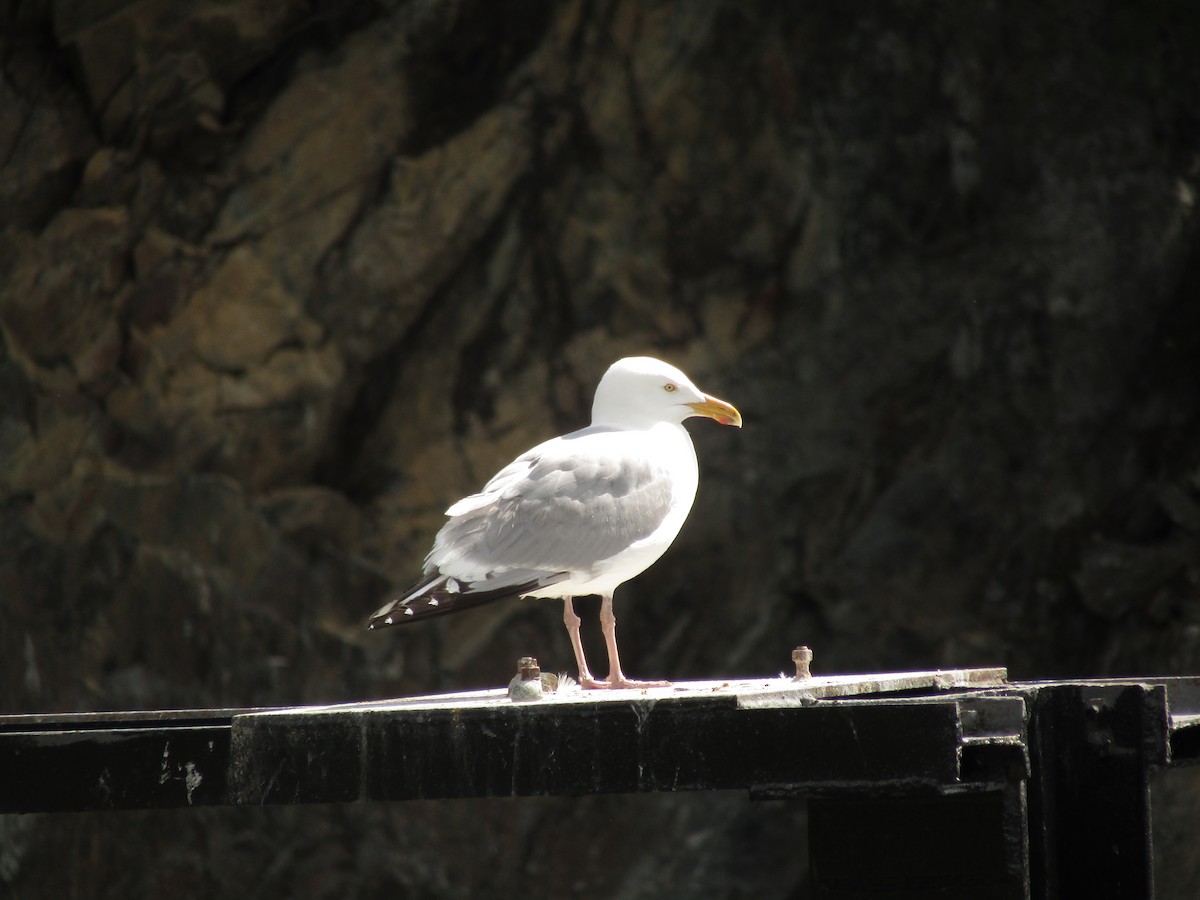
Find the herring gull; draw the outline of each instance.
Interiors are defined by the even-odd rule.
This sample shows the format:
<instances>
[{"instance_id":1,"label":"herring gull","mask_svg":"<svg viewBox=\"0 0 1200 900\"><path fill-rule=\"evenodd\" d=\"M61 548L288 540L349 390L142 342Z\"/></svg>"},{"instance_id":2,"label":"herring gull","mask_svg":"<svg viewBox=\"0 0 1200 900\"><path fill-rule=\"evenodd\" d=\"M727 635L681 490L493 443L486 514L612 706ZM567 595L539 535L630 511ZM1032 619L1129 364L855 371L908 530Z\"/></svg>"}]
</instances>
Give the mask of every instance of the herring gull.
<instances>
[{"instance_id":1,"label":"herring gull","mask_svg":"<svg viewBox=\"0 0 1200 900\"><path fill-rule=\"evenodd\" d=\"M590 426L537 445L503 468L480 491L453 504L425 562L423 580L375 612L368 623L372 629L428 619L510 597L562 598L564 618L579 669L580 683L585 689L666 686L669 682L634 682L623 675L615 639L614 590L652 565L675 539L692 507L699 479L695 450L682 421L697 415L740 428L742 416L731 404L701 392L681 370L651 357L621 358L608 369L596 389ZM594 679L585 659L572 597L596 594L602 598L600 620L609 659L608 678Z\"/></svg>"}]
</instances>

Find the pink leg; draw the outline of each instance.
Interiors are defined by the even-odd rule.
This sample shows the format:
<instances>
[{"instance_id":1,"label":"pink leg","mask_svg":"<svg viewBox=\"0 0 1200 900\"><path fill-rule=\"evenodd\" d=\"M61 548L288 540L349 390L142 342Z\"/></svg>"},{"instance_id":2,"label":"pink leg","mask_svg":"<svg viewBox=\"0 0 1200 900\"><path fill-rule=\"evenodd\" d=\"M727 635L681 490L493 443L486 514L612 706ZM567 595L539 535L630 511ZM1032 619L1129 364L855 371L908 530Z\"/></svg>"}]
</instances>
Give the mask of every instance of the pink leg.
<instances>
[{"instance_id":1,"label":"pink leg","mask_svg":"<svg viewBox=\"0 0 1200 900\"><path fill-rule=\"evenodd\" d=\"M608 687L607 682L597 681L591 674L587 665L579 633L580 620L574 610L572 597L565 597L563 621L568 631L578 668L580 684L585 688Z\"/></svg>"},{"instance_id":2,"label":"pink leg","mask_svg":"<svg viewBox=\"0 0 1200 900\"><path fill-rule=\"evenodd\" d=\"M613 600L612 596L603 596L600 614L600 621L608 652L610 669L607 681L596 685L611 688L638 688L671 686L669 681L639 681L627 679L621 669L615 635L616 621L612 606Z\"/></svg>"}]
</instances>

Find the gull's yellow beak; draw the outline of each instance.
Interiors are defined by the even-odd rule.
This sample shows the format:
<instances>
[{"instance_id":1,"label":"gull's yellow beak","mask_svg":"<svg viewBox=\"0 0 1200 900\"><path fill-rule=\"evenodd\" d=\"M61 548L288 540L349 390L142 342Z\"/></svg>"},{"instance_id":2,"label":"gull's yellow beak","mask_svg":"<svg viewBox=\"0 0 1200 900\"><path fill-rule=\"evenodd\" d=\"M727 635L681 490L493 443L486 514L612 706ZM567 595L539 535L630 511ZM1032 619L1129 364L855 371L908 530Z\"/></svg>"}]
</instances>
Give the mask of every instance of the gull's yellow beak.
<instances>
[{"instance_id":1,"label":"gull's yellow beak","mask_svg":"<svg viewBox=\"0 0 1200 900\"><path fill-rule=\"evenodd\" d=\"M704 395L704 400L685 404L693 410L695 415L711 418L723 425L742 427L742 418L738 410L732 405L724 401L709 395Z\"/></svg>"}]
</instances>

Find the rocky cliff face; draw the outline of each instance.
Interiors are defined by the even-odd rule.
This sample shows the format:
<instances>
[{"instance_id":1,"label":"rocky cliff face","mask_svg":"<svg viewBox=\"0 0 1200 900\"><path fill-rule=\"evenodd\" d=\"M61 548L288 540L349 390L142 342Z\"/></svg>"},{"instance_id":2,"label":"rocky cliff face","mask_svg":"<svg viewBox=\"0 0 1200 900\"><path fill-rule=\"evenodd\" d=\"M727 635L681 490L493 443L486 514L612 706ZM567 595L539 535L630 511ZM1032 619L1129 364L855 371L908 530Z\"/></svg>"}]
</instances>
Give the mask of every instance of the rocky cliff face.
<instances>
[{"instance_id":1,"label":"rocky cliff face","mask_svg":"<svg viewBox=\"0 0 1200 900\"><path fill-rule=\"evenodd\" d=\"M1020 11L982 4L464 3L382 0L374 4L46 0L0 4L0 541L0 711L303 703L503 683L522 654L565 669L572 658L553 606L508 603L399 634L364 632L365 615L417 572L446 506L534 441L585 422L595 380L621 354L659 354L744 411L744 433L693 427L702 467L700 498L675 549L617 596L630 672L677 678L776 673L800 641L815 647L817 671L1003 664L1017 677L1200 671L1200 248L1194 204L1200 165L1200 14L1170 2L1128 11L1066 0ZM554 895L659 896L664 885L694 884L693 896L780 896L800 879L798 811L748 806L739 798L531 801L515 815L481 804L7 820L0 880L19 892L212 895L428 893L475 896L481 884L517 885L533 870ZM488 848L463 870L446 861L451 839ZM685 866L670 850L684 840L697 849Z\"/></svg>"}]
</instances>

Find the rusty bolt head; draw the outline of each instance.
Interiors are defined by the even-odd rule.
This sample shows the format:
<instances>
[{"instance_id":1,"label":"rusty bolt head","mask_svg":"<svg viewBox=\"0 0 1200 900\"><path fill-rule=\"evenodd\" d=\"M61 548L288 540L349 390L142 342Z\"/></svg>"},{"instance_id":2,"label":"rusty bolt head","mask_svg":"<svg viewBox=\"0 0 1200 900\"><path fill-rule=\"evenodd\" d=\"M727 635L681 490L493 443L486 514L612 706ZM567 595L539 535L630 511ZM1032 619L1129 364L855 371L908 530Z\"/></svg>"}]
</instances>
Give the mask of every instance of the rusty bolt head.
<instances>
[{"instance_id":1,"label":"rusty bolt head","mask_svg":"<svg viewBox=\"0 0 1200 900\"><path fill-rule=\"evenodd\" d=\"M523 657L518 660L518 674L522 681L527 681L540 678L540 669L536 658L530 657Z\"/></svg>"},{"instance_id":2,"label":"rusty bolt head","mask_svg":"<svg viewBox=\"0 0 1200 900\"><path fill-rule=\"evenodd\" d=\"M811 649L806 646L801 645L796 647L792 652L791 657L796 667L796 675L794 676L796 680L802 680L811 678L810 665L814 656Z\"/></svg>"}]
</instances>

